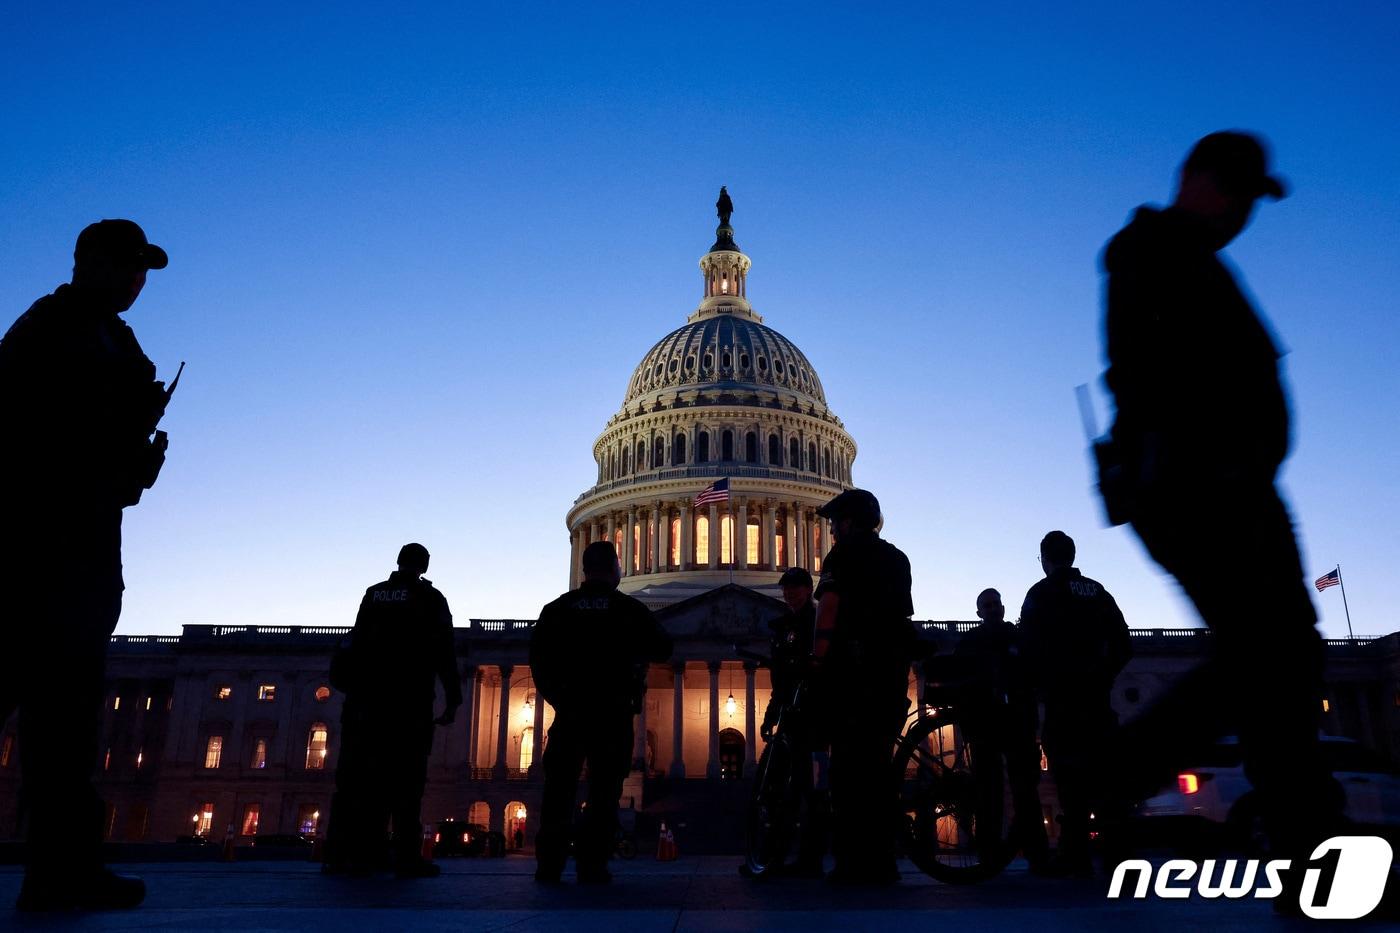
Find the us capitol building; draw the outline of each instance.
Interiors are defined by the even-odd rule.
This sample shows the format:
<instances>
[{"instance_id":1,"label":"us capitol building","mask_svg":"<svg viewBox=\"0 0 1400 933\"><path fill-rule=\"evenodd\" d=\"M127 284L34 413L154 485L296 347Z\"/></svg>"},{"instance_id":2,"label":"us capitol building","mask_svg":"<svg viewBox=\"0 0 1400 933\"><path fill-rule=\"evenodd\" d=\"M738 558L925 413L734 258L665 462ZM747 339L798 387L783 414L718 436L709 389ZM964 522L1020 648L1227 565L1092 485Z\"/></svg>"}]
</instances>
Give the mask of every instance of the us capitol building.
<instances>
[{"instance_id":1,"label":"us capitol building","mask_svg":"<svg viewBox=\"0 0 1400 933\"><path fill-rule=\"evenodd\" d=\"M644 833L664 818L690 851L735 850L748 778L763 746L756 727L771 693L767 672L741 660L736 648L766 651L767 623L783 611L775 583L782 569L799 565L817 572L832 539L814 509L851 484L857 446L829 406L817 371L795 343L766 324L747 298L751 261L735 242L729 195L721 189L716 240L699 261L702 289L698 307L645 354L627 382L623 402L594 443L595 481L568 509L569 584L577 584L580 553L593 540L612 540L623 560L622 588L651 606L676 643L672 662L651 667L623 803ZM268 626L185 625L180 636L112 636L97 784L108 806L104 833L113 842L170 842L177 837L324 833L339 752L341 696L328 684L328 658L347 626ZM472 618L454 632L466 699L453 725L436 730L423 809L425 823L451 818L479 823L529 846L542 784L540 760L553 712L536 694L526 659L531 620ZM1371 641L1329 641L1326 732L1346 735L1400 758L1400 639L1400 633ZM1130 715L1201 658L1211 635L1202 629L1133 630L1135 657L1113 688L1119 715ZM0 839L19 838L22 817L15 723L0 723ZM972 621L918 622L923 636L948 652ZM1049 780L1041 783L1045 815L1053 837L1057 806ZM730 495L696 505L702 491L727 480ZM917 703L917 677L910 676L910 699Z\"/></svg>"}]
</instances>

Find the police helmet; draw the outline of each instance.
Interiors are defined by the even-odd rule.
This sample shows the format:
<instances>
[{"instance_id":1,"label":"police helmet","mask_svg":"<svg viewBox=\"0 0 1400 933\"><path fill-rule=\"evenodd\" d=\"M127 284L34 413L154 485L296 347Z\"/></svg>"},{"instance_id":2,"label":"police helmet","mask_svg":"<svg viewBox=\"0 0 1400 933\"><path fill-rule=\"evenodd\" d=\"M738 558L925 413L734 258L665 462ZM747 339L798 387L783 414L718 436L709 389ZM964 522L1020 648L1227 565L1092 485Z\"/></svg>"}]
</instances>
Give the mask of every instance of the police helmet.
<instances>
[{"instance_id":1,"label":"police helmet","mask_svg":"<svg viewBox=\"0 0 1400 933\"><path fill-rule=\"evenodd\" d=\"M882 519L879 502L873 494L863 489L854 488L842 492L817 510L817 515L835 522L845 518L851 520L856 527L867 530L875 530L881 525Z\"/></svg>"}]
</instances>

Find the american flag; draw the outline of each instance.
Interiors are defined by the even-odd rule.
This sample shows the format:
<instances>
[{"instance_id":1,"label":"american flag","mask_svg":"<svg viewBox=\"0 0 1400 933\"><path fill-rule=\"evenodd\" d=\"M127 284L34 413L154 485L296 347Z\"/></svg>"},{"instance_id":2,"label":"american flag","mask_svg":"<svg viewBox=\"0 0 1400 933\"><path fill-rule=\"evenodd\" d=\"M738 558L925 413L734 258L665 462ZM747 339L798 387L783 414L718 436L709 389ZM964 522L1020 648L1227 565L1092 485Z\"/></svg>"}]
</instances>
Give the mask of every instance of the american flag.
<instances>
[{"instance_id":1,"label":"american flag","mask_svg":"<svg viewBox=\"0 0 1400 933\"><path fill-rule=\"evenodd\" d=\"M696 496L693 504L697 507L717 502L727 502L730 496L729 485L729 478L724 478L712 483Z\"/></svg>"},{"instance_id":2,"label":"american flag","mask_svg":"<svg viewBox=\"0 0 1400 933\"><path fill-rule=\"evenodd\" d=\"M1315 582L1315 587L1320 592L1329 587L1339 585L1340 583L1340 573L1338 568L1318 578Z\"/></svg>"}]
</instances>

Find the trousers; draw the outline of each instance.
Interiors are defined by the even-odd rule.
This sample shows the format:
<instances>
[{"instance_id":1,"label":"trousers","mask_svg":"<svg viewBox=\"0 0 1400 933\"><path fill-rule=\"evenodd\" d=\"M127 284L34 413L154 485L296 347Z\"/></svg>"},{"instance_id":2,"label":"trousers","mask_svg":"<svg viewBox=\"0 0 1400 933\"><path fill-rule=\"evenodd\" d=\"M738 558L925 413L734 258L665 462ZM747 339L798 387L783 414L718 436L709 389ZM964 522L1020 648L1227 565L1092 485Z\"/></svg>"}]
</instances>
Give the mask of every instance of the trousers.
<instances>
[{"instance_id":1,"label":"trousers","mask_svg":"<svg viewBox=\"0 0 1400 933\"><path fill-rule=\"evenodd\" d=\"M550 729L542 761L544 780L540 828L536 838L537 864L542 871L553 873L562 870L567 860L569 843L573 838L576 862L581 871L602 869L613 851L617 826L617 809L624 781L630 769L633 738L631 708L623 704L617 709L596 710L559 708ZM575 835L573 824L578 787L585 762L589 773L586 806Z\"/></svg>"},{"instance_id":2,"label":"trousers","mask_svg":"<svg viewBox=\"0 0 1400 933\"><path fill-rule=\"evenodd\" d=\"M433 729L432 710L372 711L357 710L349 697L342 720L341 746L327 837L327 861L358 868L376 868L383 864L392 823L392 854L399 865L420 859L422 830L420 817Z\"/></svg>"}]
</instances>

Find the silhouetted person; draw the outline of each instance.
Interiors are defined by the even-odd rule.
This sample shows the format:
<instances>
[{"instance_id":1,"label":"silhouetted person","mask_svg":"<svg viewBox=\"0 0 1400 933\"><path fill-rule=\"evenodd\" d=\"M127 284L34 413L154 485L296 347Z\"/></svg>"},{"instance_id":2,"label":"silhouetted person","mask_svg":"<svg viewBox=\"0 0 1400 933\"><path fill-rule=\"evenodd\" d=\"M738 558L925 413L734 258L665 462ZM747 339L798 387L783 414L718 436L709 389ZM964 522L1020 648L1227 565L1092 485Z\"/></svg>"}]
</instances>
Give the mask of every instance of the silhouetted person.
<instances>
[{"instance_id":1,"label":"silhouetted person","mask_svg":"<svg viewBox=\"0 0 1400 933\"><path fill-rule=\"evenodd\" d=\"M911 573L905 554L878 536L881 517L878 499L868 491L852 488L818 509L818 515L830 521L836 543L822 561L813 655L830 715L832 836L834 863L830 881L846 884L887 884L899 881L895 855L899 786L891 765L893 746L901 733L908 708L908 672L913 643Z\"/></svg>"},{"instance_id":2,"label":"silhouetted person","mask_svg":"<svg viewBox=\"0 0 1400 933\"><path fill-rule=\"evenodd\" d=\"M580 883L606 883L612 879L606 865L616 843L618 801L633 756L633 718L644 698L646 665L670 658L672 640L643 603L617 590L622 573L614 545L598 540L583 549L584 583L544 607L531 635L529 664L538 694L556 710L543 757L544 781L540 829L536 838L537 882L558 882L566 862L580 774L586 760L588 767L588 795L574 844Z\"/></svg>"},{"instance_id":3,"label":"silhouetted person","mask_svg":"<svg viewBox=\"0 0 1400 933\"><path fill-rule=\"evenodd\" d=\"M440 869L421 855L421 805L434 726L451 724L463 700L450 610L445 597L421 576L429 566L429 553L422 544L405 544L398 556L398 570L366 591L350 636L333 663L332 684L344 692L340 755L327 842L326 871L360 874L383 867L387 827L391 821L394 870L401 877L437 877ZM437 681L441 681L445 697L445 713L433 718Z\"/></svg>"},{"instance_id":4,"label":"silhouetted person","mask_svg":"<svg viewBox=\"0 0 1400 933\"><path fill-rule=\"evenodd\" d=\"M1026 667L1044 702L1045 717L1042 735L1062 811L1057 863L1064 872L1080 874L1090 871L1090 811L1102 809L1107 778L1104 771L1118 721L1110 703L1114 680L1132 656L1128 628L1115 601L1102 585L1074 569L1075 547L1073 540L1061 531L1051 531L1041 540L1040 551L1045 578L1030 588L1022 605L1020 623L1021 648Z\"/></svg>"},{"instance_id":5,"label":"silhouetted person","mask_svg":"<svg viewBox=\"0 0 1400 933\"><path fill-rule=\"evenodd\" d=\"M796 862L778 867L774 874L813 878L821 878L829 831L829 801L824 782L817 780L817 773L826 771L826 739L817 728L821 715L819 698L809 689L800 716L788 716L783 728L793 730L794 756L798 763L793 791L799 798L801 821ZM802 568L790 568L783 573L779 581L788 611L770 622L771 696L760 725L760 735L768 742L771 738L783 707L791 701L799 684L810 677L816 614L811 573ZM740 873L748 874L746 864Z\"/></svg>"},{"instance_id":6,"label":"silhouetted person","mask_svg":"<svg viewBox=\"0 0 1400 933\"><path fill-rule=\"evenodd\" d=\"M17 906L29 910L134 907L145 897L142 881L105 871L100 858L103 806L92 784L99 735L107 643L119 617L122 602L121 513L153 485L164 458L165 434L153 435L168 396L122 314L138 299L149 270L165 268L168 256L131 220L104 220L84 228L76 243L72 281L37 302L13 324L0 344L0 421L6 441L0 464L0 486L6 493L5 515L0 524L0 587L5 594L0 626L0 723L18 707L23 796L28 812L26 875Z\"/></svg>"},{"instance_id":7,"label":"silhouetted person","mask_svg":"<svg viewBox=\"0 0 1400 933\"><path fill-rule=\"evenodd\" d=\"M1031 679L1022 657L1021 638L1016 626L1005 620L1005 610L999 590L986 589L976 597L976 613L982 623L962 636L953 653L988 679L992 689L984 708L972 705L963 724L976 758L978 749L990 747L994 759L996 751L1004 756L1014 811L1012 833L1034 871L1044 870L1048 853L1048 843L1042 816L1038 787L1040 779L1040 749L1037 739L1040 710ZM999 779L993 782L994 797L988 799L987 820L999 825L1003 803Z\"/></svg>"},{"instance_id":8,"label":"silhouetted person","mask_svg":"<svg viewBox=\"0 0 1400 933\"><path fill-rule=\"evenodd\" d=\"M1217 254L1245 228L1259 199L1284 197L1284 184L1269 173L1266 151L1258 137L1223 131L1200 139L1184 163L1173 203L1165 209L1142 207L1105 249L1107 381L1117 408L1111 434L1114 457L1122 467L1117 503L1152 557L1177 579L1213 633L1210 660L1179 681L1150 711L1126 729L1123 752L1137 796L1150 795L1224 732L1238 731L1248 776L1256 791L1275 850L1299 860L1338 823L1342 799L1319 754L1318 738L1324 656L1290 516L1274 482L1290 446L1290 415L1274 337Z\"/></svg>"}]
</instances>

